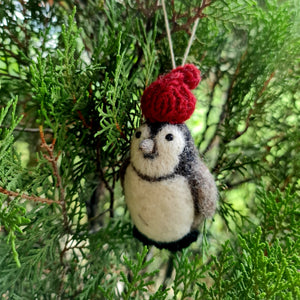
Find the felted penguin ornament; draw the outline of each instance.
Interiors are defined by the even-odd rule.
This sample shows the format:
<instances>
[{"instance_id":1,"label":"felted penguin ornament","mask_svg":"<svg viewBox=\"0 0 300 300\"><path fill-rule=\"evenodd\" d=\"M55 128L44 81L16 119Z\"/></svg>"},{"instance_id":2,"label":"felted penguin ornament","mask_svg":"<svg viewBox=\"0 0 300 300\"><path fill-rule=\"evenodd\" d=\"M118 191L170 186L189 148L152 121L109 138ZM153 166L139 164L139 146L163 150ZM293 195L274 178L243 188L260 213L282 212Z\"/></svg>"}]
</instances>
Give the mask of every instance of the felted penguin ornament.
<instances>
[{"instance_id":1,"label":"felted penguin ornament","mask_svg":"<svg viewBox=\"0 0 300 300\"><path fill-rule=\"evenodd\" d=\"M216 209L217 191L213 177L206 166L200 159L189 130L184 123L191 115L195 109L196 99L190 90L195 88L201 80L200 72L194 65L189 64L173 69L170 73L160 77L145 90L141 100L142 113L147 121L136 130L131 142L130 160L126 168L123 180L125 198L134 226L133 232L135 237L145 244L176 251L188 246L198 238L198 228L199 224L206 218L212 217Z\"/></svg>"}]
</instances>

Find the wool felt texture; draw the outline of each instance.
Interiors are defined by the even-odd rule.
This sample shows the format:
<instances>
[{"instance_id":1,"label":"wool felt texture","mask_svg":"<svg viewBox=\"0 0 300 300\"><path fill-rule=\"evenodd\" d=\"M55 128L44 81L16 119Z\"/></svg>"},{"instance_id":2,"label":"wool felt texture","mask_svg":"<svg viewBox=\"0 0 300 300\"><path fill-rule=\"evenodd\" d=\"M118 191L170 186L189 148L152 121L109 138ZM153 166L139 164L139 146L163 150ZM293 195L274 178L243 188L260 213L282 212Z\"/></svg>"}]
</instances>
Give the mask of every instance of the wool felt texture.
<instances>
[{"instance_id":1,"label":"wool felt texture","mask_svg":"<svg viewBox=\"0 0 300 300\"><path fill-rule=\"evenodd\" d=\"M158 133L154 137L148 124L143 124L137 131L131 142L131 161L135 168L141 173L151 177L155 177L164 176L173 172L175 166L179 164L180 156L185 146L185 138L179 128L170 124L165 124ZM151 146L153 147L145 152L141 150L145 143L153 145ZM173 136L173 141L168 141L165 137L169 134ZM135 137L140 134L141 134L139 138Z\"/></svg>"},{"instance_id":2,"label":"wool felt texture","mask_svg":"<svg viewBox=\"0 0 300 300\"><path fill-rule=\"evenodd\" d=\"M187 181L184 177L178 175L173 178L159 181L148 181L141 178L133 169L132 165L127 168L125 180L125 194L127 206L130 212L133 222L139 230L150 239L159 242L170 242L178 240L190 232L193 222L194 214L193 199Z\"/></svg>"},{"instance_id":3,"label":"wool felt texture","mask_svg":"<svg viewBox=\"0 0 300 300\"><path fill-rule=\"evenodd\" d=\"M141 104L142 112L146 119L147 120L153 123L160 122L167 122L171 124L178 124L183 122L190 118L195 109L196 99L190 90L195 89L201 80L201 73L193 64L187 64L186 65L178 67L165 75L160 77L155 81L145 90L141 99Z\"/></svg>"},{"instance_id":4,"label":"wool felt texture","mask_svg":"<svg viewBox=\"0 0 300 300\"><path fill-rule=\"evenodd\" d=\"M204 163L200 160L189 130L185 124L153 123L148 121L136 130L131 143L130 160L127 164L124 177L122 181L124 189L126 202L133 222L140 234L135 234L142 242L149 244L150 242L160 248L174 249L186 247L195 240L195 231L204 218L212 216L216 208L217 196L217 191L214 180Z\"/></svg>"}]
</instances>

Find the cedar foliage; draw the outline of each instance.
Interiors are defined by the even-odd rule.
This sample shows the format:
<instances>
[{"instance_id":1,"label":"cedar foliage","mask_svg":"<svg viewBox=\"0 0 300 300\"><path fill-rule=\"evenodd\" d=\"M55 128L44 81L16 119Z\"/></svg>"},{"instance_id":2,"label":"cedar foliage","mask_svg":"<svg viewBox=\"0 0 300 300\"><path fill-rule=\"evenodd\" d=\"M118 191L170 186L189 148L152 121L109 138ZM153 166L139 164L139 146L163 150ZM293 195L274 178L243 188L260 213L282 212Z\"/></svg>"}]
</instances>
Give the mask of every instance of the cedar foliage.
<instances>
[{"instance_id":1,"label":"cedar foliage","mask_svg":"<svg viewBox=\"0 0 300 300\"><path fill-rule=\"evenodd\" d=\"M119 170L128 153L132 132L142 122L139 100L144 88L160 75L172 68L160 1L78 0L74 1L4 0L0 2L0 229L0 294L3 299L296 299L300 296L299 235L300 106L299 89L299 8L294 1L260 0L166 1L177 66L181 63L194 21L199 17L200 21L188 60L201 68L203 80L196 92L198 100L197 109L188 124L192 131L196 144L215 176L220 194L218 211L214 219L206 221L202 229L202 237L188 249L174 255L164 250L144 247L132 238L130 218L125 206L119 180Z\"/></svg>"}]
</instances>

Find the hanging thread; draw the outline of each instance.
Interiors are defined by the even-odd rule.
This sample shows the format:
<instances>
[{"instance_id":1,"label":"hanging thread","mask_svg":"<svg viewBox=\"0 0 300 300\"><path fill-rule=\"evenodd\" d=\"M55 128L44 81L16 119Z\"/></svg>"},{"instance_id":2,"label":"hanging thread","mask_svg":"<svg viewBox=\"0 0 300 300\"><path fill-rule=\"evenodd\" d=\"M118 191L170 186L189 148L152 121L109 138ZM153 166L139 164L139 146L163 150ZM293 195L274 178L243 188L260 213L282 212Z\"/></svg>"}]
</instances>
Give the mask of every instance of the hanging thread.
<instances>
[{"instance_id":1,"label":"hanging thread","mask_svg":"<svg viewBox=\"0 0 300 300\"><path fill-rule=\"evenodd\" d=\"M193 27L191 36L189 40L188 45L185 52L182 63L182 67L185 63L187 58L191 47L194 39L198 24L200 19L198 17L195 22Z\"/></svg>"},{"instance_id":2,"label":"hanging thread","mask_svg":"<svg viewBox=\"0 0 300 300\"><path fill-rule=\"evenodd\" d=\"M171 57L172 65L173 69L177 68L176 67L175 59L172 42L170 30L167 13L166 9L165 2L164 0L161 0L162 2L163 11L164 15L165 25L167 33L168 40ZM186 62L186 60L187 58L195 36L198 25L200 19L198 17L195 22L193 27L191 36L189 40L188 45L185 51L182 63L182 67Z\"/></svg>"},{"instance_id":3,"label":"hanging thread","mask_svg":"<svg viewBox=\"0 0 300 300\"><path fill-rule=\"evenodd\" d=\"M165 2L166 1L162 0L162 4L164 15L165 23L167 34L169 45L173 69L177 68L176 67L175 59L174 54L172 43L171 35L169 25L167 13L166 9Z\"/></svg>"}]
</instances>

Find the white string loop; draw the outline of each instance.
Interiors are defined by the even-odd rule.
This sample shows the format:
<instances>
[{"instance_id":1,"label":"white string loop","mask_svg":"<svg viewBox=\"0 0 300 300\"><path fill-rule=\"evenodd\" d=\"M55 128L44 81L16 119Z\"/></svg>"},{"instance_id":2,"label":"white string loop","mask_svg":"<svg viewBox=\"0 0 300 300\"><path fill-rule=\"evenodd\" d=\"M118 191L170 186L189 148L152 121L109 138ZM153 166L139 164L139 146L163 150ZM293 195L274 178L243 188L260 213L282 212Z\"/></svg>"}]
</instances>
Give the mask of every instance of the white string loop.
<instances>
[{"instance_id":1,"label":"white string loop","mask_svg":"<svg viewBox=\"0 0 300 300\"><path fill-rule=\"evenodd\" d=\"M174 70L176 68L175 57L174 53L173 48L170 30L167 13L166 9L165 2L164 0L161 0L163 9L165 23L167 34L169 46L171 56L172 66ZM191 36L188 42L188 45L185 51L182 63L182 67L186 62L186 60L188 56L190 49L194 40L196 32L198 25L200 19L198 17L195 22L193 27Z\"/></svg>"},{"instance_id":2,"label":"white string loop","mask_svg":"<svg viewBox=\"0 0 300 300\"><path fill-rule=\"evenodd\" d=\"M164 0L160 0L162 1L162 5L164 14L165 23L167 34L169 45L173 69L177 68L176 67L175 58L172 43L171 35L169 25L167 13L166 9L165 2Z\"/></svg>"},{"instance_id":3,"label":"white string loop","mask_svg":"<svg viewBox=\"0 0 300 300\"><path fill-rule=\"evenodd\" d=\"M182 63L182 67L185 63L187 58L191 47L195 37L195 35L199 21L201 19L197 18L195 22L193 27L191 36L189 40L188 45L185 52Z\"/></svg>"}]
</instances>

